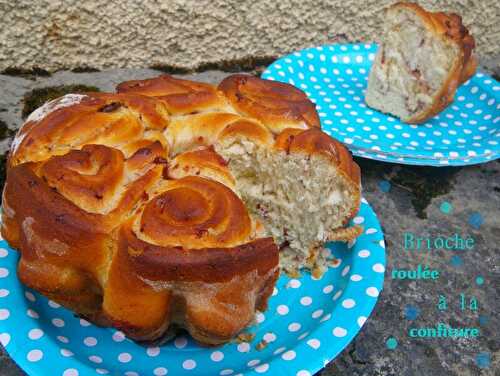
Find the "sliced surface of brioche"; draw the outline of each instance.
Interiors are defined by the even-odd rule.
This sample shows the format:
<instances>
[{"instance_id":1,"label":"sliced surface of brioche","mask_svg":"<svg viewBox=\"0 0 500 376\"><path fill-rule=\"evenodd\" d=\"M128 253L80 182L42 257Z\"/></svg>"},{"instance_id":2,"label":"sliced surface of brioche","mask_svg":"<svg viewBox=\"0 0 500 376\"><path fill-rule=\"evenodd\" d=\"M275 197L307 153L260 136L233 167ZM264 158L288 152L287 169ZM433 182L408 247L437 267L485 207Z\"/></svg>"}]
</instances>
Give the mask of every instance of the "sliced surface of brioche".
<instances>
[{"instance_id":1,"label":"sliced surface of brioche","mask_svg":"<svg viewBox=\"0 0 500 376\"><path fill-rule=\"evenodd\" d=\"M353 217L359 208L360 200L360 172L345 147L318 129L303 130L289 127L278 135L272 148L260 145L243 138L224 139L215 144L215 148L228 162L229 169L235 178L237 190L252 213L263 222L268 232L280 246L280 265L284 270L293 275L304 267L312 271L316 276L320 275L326 270L328 263L323 248L324 243L330 240L338 240L349 241L358 236L361 229L356 227L345 233L345 227L349 219Z\"/></svg>"},{"instance_id":2,"label":"sliced surface of brioche","mask_svg":"<svg viewBox=\"0 0 500 376\"><path fill-rule=\"evenodd\" d=\"M397 3L386 10L384 30L380 46L371 69L365 100L370 107L396 116L406 123L422 123L441 111L452 102L458 86L474 74L477 64L472 52L474 40L462 23L461 16L439 12L431 13L414 3Z\"/></svg>"}]
</instances>

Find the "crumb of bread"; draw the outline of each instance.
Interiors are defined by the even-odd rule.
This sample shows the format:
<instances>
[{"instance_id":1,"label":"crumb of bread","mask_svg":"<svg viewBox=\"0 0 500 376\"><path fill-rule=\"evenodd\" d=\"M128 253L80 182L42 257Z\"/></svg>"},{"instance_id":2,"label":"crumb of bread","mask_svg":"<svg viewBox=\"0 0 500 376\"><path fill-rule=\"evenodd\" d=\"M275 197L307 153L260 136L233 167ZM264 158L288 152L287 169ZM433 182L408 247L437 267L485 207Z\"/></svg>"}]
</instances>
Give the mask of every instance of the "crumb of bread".
<instances>
[{"instance_id":1,"label":"crumb of bread","mask_svg":"<svg viewBox=\"0 0 500 376\"><path fill-rule=\"evenodd\" d=\"M255 339L255 334L253 333L246 332L244 333L240 333L236 338L236 343L249 342L253 341L254 337Z\"/></svg>"},{"instance_id":2,"label":"crumb of bread","mask_svg":"<svg viewBox=\"0 0 500 376\"><path fill-rule=\"evenodd\" d=\"M291 278L300 277L299 269L304 268L312 271L316 269L316 274L326 271L328 262L320 250L331 234L344 227L345 221L360 203L355 200L355 188L331 161L320 155L313 155L307 158L302 154L291 154L284 152L271 151L266 147L258 147L253 143L244 139L231 139L215 145L216 150L227 161L231 172L235 179L237 191L253 215L262 222L267 232L280 245L280 266Z\"/></svg>"},{"instance_id":3,"label":"crumb of bread","mask_svg":"<svg viewBox=\"0 0 500 376\"><path fill-rule=\"evenodd\" d=\"M335 258L334 258L330 260L329 259L329 264L334 267L338 266L340 264L340 260Z\"/></svg>"},{"instance_id":4,"label":"crumb of bread","mask_svg":"<svg viewBox=\"0 0 500 376\"><path fill-rule=\"evenodd\" d=\"M312 269L311 274L314 279L320 279L323 275L325 271L324 268L317 266L316 266Z\"/></svg>"},{"instance_id":5,"label":"crumb of bread","mask_svg":"<svg viewBox=\"0 0 500 376\"><path fill-rule=\"evenodd\" d=\"M264 339L263 339L255 346L256 350L261 351L266 348L269 343Z\"/></svg>"},{"instance_id":6,"label":"crumb of bread","mask_svg":"<svg viewBox=\"0 0 500 376\"><path fill-rule=\"evenodd\" d=\"M300 278L301 276L301 275L300 271L296 268L294 269L289 269L291 270L286 269L284 270L286 274L289 278Z\"/></svg>"}]
</instances>

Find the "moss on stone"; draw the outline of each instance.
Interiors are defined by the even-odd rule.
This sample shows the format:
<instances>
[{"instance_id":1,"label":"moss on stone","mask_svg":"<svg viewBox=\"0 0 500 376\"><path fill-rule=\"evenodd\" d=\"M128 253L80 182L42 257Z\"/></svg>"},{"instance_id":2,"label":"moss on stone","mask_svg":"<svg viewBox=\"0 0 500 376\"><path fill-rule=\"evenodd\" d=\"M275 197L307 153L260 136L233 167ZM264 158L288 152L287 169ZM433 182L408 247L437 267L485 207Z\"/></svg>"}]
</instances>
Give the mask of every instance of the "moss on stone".
<instances>
[{"instance_id":1,"label":"moss on stone","mask_svg":"<svg viewBox=\"0 0 500 376\"><path fill-rule=\"evenodd\" d=\"M272 56L254 57L249 57L240 59L224 60L216 62L211 62L203 63L194 68L188 68L180 66L165 65L159 64L151 66L151 69L158 70L170 74L187 74L198 73L211 70L216 70L233 73L241 72L245 72L259 76L265 69L269 65L277 58Z\"/></svg>"},{"instance_id":2,"label":"moss on stone","mask_svg":"<svg viewBox=\"0 0 500 376\"><path fill-rule=\"evenodd\" d=\"M100 70L96 68L84 66L80 67L76 67L72 69L71 68L71 72L76 73L89 73L100 72Z\"/></svg>"},{"instance_id":3,"label":"moss on stone","mask_svg":"<svg viewBox=\"0 0 500 376\"><path fill-rule=\"evenodd\" d=\"M392 184L408 189L414 196L411 201L418 218L427 218L426 209L433 198L446 194L451 190L454 182L454 176L460 171L461 167L439 167L417 166L401 166L398 172L391 176L390 180Z\"/></svg>"},{"instance_id":4,"label":"moss on stone","mask_svg":"<svg viewBox=\"0 0 500 376\"><path fill-rule=\"evenodd\" d=\"M41 106L48 101L62 96L69 93L75 93L96 92L100 91L97 87L78 84L74 84L72 85L65 85L50 87L38 88L26 93L23 100L24 104L22 112L22 117L25 118L32 112L37 108Z\"/></svg>"},{"instance_id":5,"label":"moss on stone","mask_svg":"<svg viewBox=\"0 0 500 376\"><path fill-rule=\"evenodd\" d=\"M269 65L276 60L276 57L270 56L254 57L250 57L241 59L228 60L224 60L219 62L201 64L198 68L198 71L217 70L221 70L225 72L237 73L238 72L245 72L260 76Z\"/></svg>"},{"instance_id":6,"label":"moss on stone","mask_svg":"<svg viewBox=\"0 0 500 376\"><path fill-rule=\"evenodd\" d=\"M4 140L6 138L13 137L16 132L16 131L9 128L8 127L6 123L0 120L0 140Z\"/></svg>"},{"instance_id":7,"label":"moss on stone","mask_svg":"<svg viewBox=\"0 0 500 376\"><path fill-rule=\"evenodd\" d=\"M193 73L193 70L185 67L172 65L156 64L151 66L150 67L150 68L156 70L169 74L186 74Z\"/></svg>"},{"instance_id":8,"label":"moss on stone","mask_svg":"<svg viewBox=\"0 0 500 376\"><path fill-rule=\"evenodd\" d=\"M38 76L43 77L47 77L52 76L50 72L44 69L38 67L34 67L30 69L21 68L17 67L9 67L7 68L1 72L2 74L12 76L21 77L29 79L33 79Z\"/></svg>"}]
</instances>

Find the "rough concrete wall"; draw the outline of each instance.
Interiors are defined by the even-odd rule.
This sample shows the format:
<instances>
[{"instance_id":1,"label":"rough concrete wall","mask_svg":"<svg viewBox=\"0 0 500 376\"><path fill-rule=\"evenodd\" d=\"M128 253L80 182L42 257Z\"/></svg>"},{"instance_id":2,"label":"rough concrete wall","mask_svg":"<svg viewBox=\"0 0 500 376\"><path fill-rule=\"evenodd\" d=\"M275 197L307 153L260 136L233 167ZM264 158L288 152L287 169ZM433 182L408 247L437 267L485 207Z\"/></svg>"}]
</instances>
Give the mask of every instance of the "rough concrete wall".
<instances>
[{"instance_id":1,"label":"rough concrete wall","mask_svg":"<svg viewBox=\"0 0 500 376\"><path fill-rule=\"evenodd\" d=\"M278 55L308 46L338 41L376 40L382 21L380 10L394 1L388 0L332 0L328 1L300 0L174 0L166 1L144 0L89 0L85 1L29 0L0 0L0 70L10 67L30 68L36 66L50 70L79 67L144 67L161 64L192 68L203 62L214 62L248 57ZM496 0L422 0L421 4L431 9L452 10L462 15L477 41L477 52L483 57L491 57L499 53L500 37L500 2Z\"/></svg>"}]
</instances>

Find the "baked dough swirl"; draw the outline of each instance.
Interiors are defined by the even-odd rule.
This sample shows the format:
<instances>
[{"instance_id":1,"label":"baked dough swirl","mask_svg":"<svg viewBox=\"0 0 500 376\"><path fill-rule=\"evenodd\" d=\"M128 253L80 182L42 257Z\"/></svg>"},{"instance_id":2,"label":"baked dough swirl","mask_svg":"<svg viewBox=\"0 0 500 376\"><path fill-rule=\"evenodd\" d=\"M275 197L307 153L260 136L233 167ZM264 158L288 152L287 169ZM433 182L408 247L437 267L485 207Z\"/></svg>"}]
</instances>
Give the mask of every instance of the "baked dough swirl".
<instances>
[{"instance_id":1,"label":"baked dough swirl","mask_svg":"<svg viewBox=\"0 0 500 376\"><path fill-rule=\"evenodd\" d=\"M161 194L155 197L145 205L142 214L138 219L141 238L153 244L175 246L184 246L191 249L223 247L234 247L249 238L251 230L251 219L241 199L229 188L218 182L195 176L189 176L180 179L171 181Z\"/></svg>"}]
</instances>

